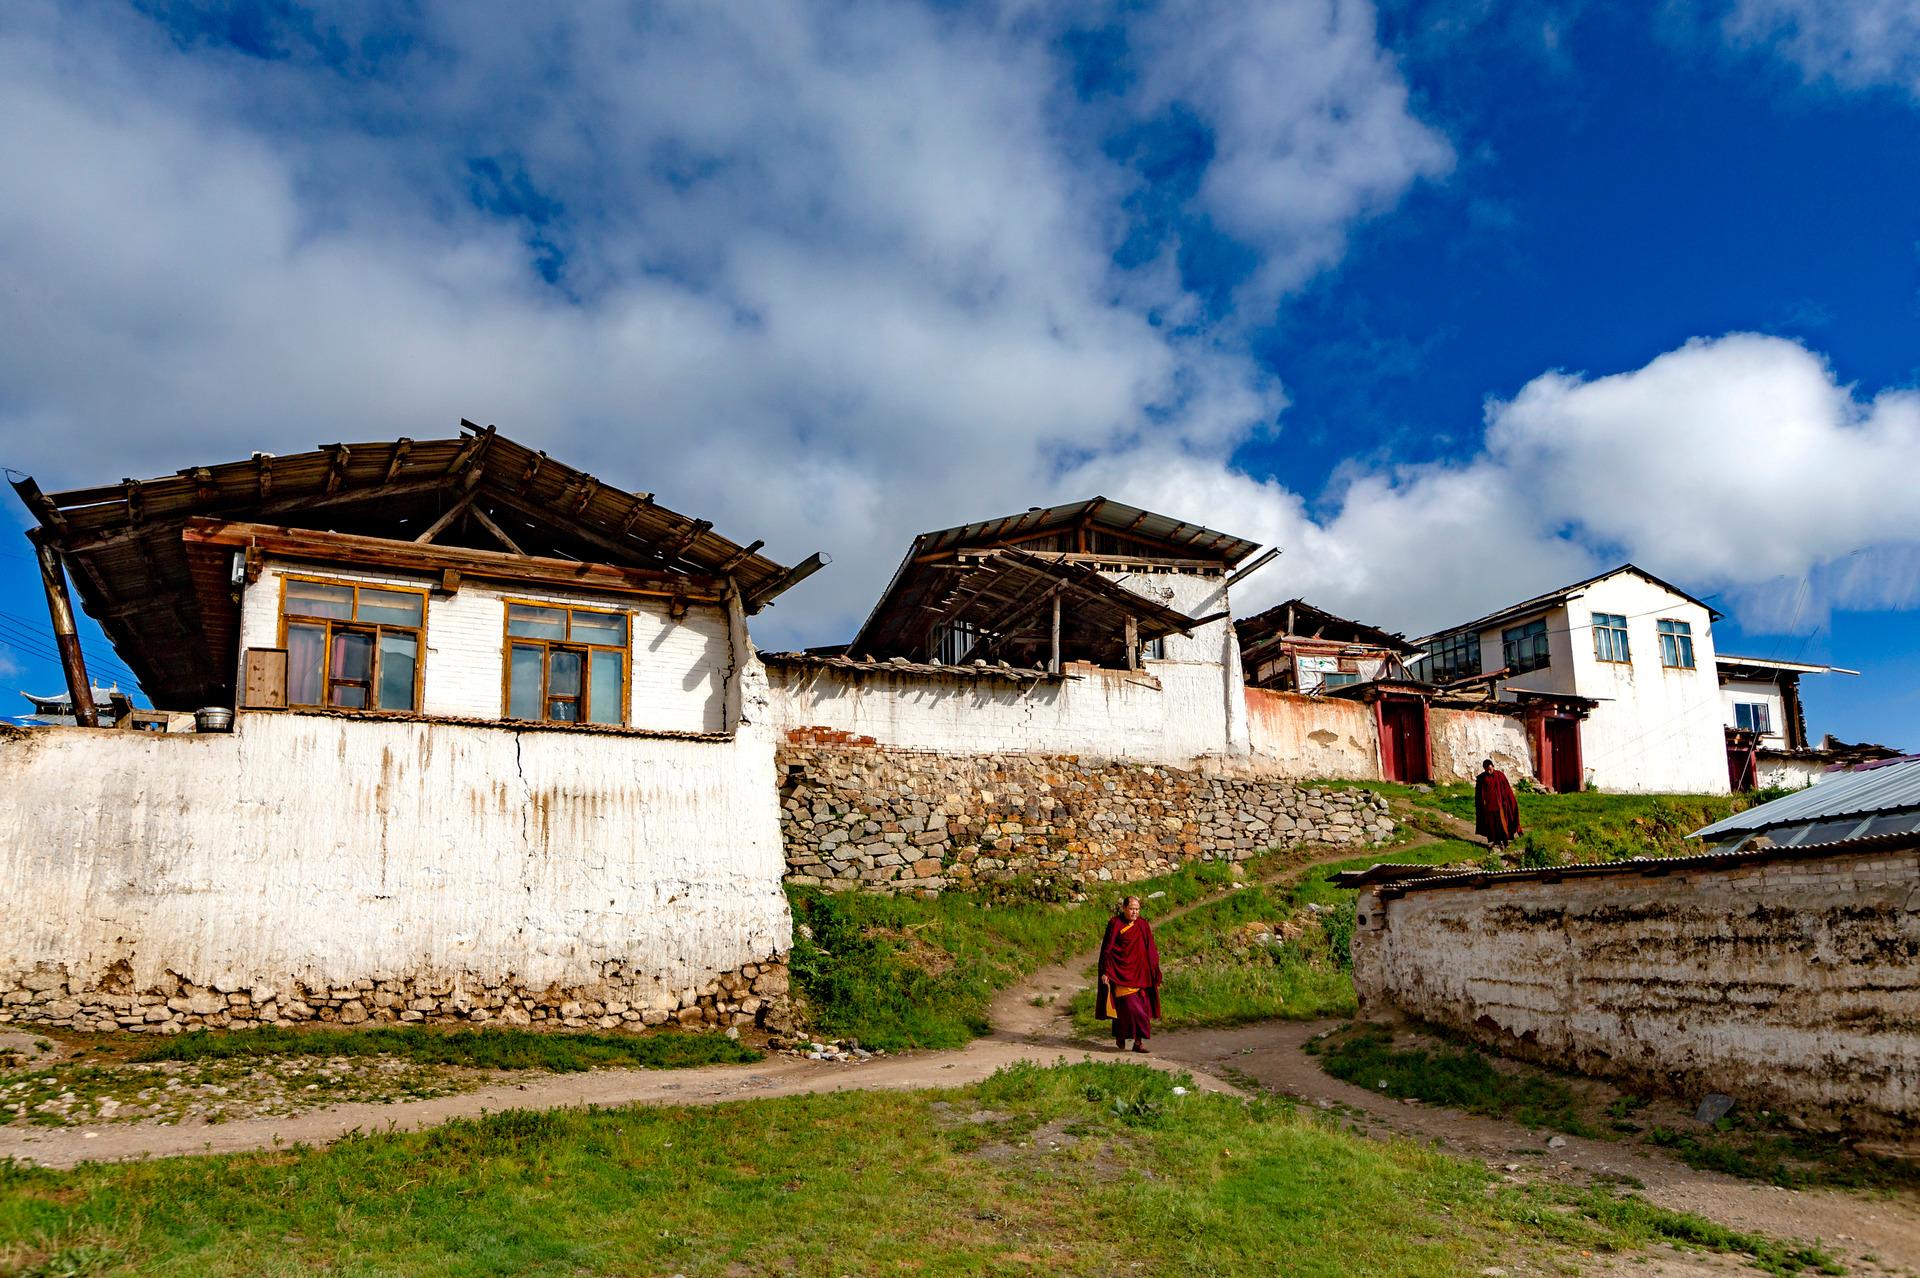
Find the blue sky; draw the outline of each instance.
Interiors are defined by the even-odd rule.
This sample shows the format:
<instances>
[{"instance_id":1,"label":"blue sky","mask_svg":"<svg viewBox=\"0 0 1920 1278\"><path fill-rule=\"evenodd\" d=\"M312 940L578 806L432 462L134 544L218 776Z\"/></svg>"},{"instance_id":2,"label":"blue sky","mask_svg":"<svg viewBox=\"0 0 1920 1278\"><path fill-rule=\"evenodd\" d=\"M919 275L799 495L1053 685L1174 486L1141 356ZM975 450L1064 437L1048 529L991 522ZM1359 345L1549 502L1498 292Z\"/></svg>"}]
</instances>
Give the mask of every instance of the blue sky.
<instances>
[{"instance_id":1,"label":"blue sky","mask_svg":"<svg viewBox=\"0 0 1920 1278\"><path fill-rule=\"evenodd\" d=\"M0 461L53 489L334 441L442 434L472 416L794 559L825 548L837 561L763 619L766 644L845 639L915 530L1102 491L1284 547L1239 602L1248 611L1289 594L1418 633L1630 558L1721 606L1723 648L1864 668L1806 689L1812 730L1920 746L1920 509L1909 478L1920 441L1920 18L1896 0L1611 4L1413 3L581 6L558 18L525 5L62 3L21 0L0 22ZM59 686L31 561L19 540L0 557L0 680L39 691Z\"/></svg>"}]
</instances>

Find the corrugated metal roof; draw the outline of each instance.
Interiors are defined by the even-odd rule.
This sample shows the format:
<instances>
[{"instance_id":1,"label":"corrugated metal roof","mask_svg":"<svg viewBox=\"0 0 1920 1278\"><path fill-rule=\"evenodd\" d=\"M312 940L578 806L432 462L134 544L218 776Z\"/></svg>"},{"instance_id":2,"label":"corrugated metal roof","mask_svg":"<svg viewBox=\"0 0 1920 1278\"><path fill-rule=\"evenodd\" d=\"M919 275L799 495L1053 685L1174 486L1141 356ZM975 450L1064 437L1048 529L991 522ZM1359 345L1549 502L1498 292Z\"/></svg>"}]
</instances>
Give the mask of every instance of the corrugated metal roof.
<instances>
[{"instance_id":1,"label":"corrugated metal roof","mask_svg":"<svg viewBox=\"0 0 1920 1278\"><path fill-rule=\"evenodd\" d=\"M1588 587L1623 573L1631 573L1705 609L1713 621L1721 620L1724 614L1677 586L1629 562L1596 575L1495 611L1468 622L1443 628L1418 637L1411 642L1423 645L1436 638L1464 631L1481 631L1528 614L1555 606Z\"/></svg>"},{"instance_id":2,"label":"corrugated metal roof","mask_svg":"<svg viewBox=\"0 0 1920 1278\"><path fill-rule=\"evenodd\" d=\"M1645 857L1537 868L1451 870L1403 863L1380 863L1364 871L1345 871L1328 877L1332 885L1345 888L1374 887L1384 896L1397 896L1409 891L1449 887L1485 887L1514 882L1554 882L1568 878L1634 875L1654 876L1739 867L1770 862L1816 859L1832 855L1882 850L1902 850L1920 844L1920 832L1894 832L1889 834L1793 846L1770 845L1732 850L1710 851L1670 857Z\"/></svg>"},{"instance_id":3,"label":"corrugated metal roof","mask_svg":"<svg viewBox=\"0 0 1920 1278\"><path fill-rule=\"evenodd\" d=\"M1690 837L1719 842L1728 834L1920 807L1920 757L1910 757L1867 766L1855 771L1831 774L1817 785L1734 815L1696 831Z\"/></svg>"}]
</instances>

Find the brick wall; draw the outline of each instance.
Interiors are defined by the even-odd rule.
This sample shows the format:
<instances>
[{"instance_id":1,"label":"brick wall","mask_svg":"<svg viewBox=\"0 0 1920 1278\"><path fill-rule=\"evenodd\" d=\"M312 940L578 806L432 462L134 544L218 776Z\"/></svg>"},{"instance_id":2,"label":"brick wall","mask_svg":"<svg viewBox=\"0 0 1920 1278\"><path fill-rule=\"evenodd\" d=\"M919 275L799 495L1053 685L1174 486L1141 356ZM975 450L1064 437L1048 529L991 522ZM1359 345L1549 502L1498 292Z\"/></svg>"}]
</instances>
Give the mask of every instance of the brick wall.
<instances>
[{"instance_id":1,"label":"brick wall","mask_svg":"<svg viewBox=\"0 0 1920 1278\"><path fill-rule=\"evenodd\" d=\"M1920 850L1858 852L1719 868L1673 865L1593 877L1519 877L1361 897L1354 949L1356 983L1365 1008L1398 1010L1473 1035L1503 1051L1692 1098L1716 1090L1770 1109L1798 1109L1818 1121L1890 1129L1920 1119Z\"/></svg>"},{"instance_id":2,"label":"brick wall","mask_svg":"<svg viewBox=\"0 0 1920 1278\"><path fill-rule=\"evenodd\" d=\"M882 749L842 731L800 729L778 751L782 829L790 881L887 890L933 891L1028 873L1063 876L1080 882L1137 880L1195 859L1243 860L1272 845L1315 842L1364 847L1387 837L1394 829L1382 799L1368 791L1309 789L1269 780L1217 775L1166 766L1090 761L1076 756L1017 754L959 755Z\"/></svg>"}]
</instances>

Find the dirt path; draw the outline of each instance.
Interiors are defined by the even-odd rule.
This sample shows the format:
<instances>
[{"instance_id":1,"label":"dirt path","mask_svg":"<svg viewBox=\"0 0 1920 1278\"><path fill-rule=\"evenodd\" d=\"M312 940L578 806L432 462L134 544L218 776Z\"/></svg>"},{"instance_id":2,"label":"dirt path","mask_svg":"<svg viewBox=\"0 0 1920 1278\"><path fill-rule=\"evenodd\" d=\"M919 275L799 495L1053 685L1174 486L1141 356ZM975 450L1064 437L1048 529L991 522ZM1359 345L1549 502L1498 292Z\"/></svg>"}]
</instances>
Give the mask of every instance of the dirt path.
<instances>
[{"instance_id":1,"label":"dirt path","mask_svg":"<svg viewBox=\"0 0 1920 1278\"><path fill-rule=\"evenodd\" d=\"M958 1051L907 1053L847 1064L783 1057L756 1064L679 1071L605 1070L511 1081L458 1095L400 1104L351 1104L289 1117L237 1120L210 1126L178 1127L136 1124L54 1129L0 1128L0 1154L56 1168L87 1161L257 1150L299 1143L321 1145L354 1131L410 1130L501 1109L642 1104L711 1104L744 1099L863 1090L962 1086L1017 1062L1049 1063L1117 1059L1113 1049L1075 1037L1065 1011L1072 994L1084 986L1095 955L1090 953L1041 969L999 995L989 1009L994 1032ZM1125 1059L1164 1069L1191 1071L1199 1088L1235 1092L1234 1079L1247 1079L1322 1108L1343 1107L1367 1135L1435 1142L1519 1179L1556 1179L1582 1183L1594 1175L1630 1176L1643 1184L1647 1200L1745 1230L1820 1241L1857 1272L1885 1272L1892 1266L1920 1270L1920 1206L1910 1198L1878 1198L1827 1191L1790 1191L1696 1170L1645 1147L1568 1137L1563 1148L1545 1150L1543 1135L1503 1121L1392 1100L1328 1076L1300 1048L1330 1022L1273 1022L1231 1029L1180 1031L1156 1037L1154 1052ZM1636 1273L1677 1275L1721 1271L1721 1262L1663 1255ZM1318 864L1355 855L1346 849L1317 851L1259 881L1281 882ZM1159 916L1160 923L1221 898L1213 896ZM1436 841L1422 831L1386 855Z\"/></svg>"}]
</instances>

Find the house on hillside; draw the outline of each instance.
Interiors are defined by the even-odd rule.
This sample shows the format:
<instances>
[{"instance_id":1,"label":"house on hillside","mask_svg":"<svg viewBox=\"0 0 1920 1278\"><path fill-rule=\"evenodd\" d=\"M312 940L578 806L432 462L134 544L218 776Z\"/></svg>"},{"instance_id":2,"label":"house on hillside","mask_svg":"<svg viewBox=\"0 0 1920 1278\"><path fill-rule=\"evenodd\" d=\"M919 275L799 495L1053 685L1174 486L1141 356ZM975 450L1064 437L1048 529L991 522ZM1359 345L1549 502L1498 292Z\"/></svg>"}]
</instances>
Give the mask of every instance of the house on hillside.
<instances>
[{"instance_id":1,"label":"house on hillside","mask_svg":"<svg viewBox=\"0 0 1920 1278\"><path fill-rule=\"evenodd\" d=\"M851 644L831 649L767 656L780 724L791 733L850 736L913 749L1046 751L1183 763L1244 750L1245 722L1239 655L1229 617L1229 586L1271 556L1249 563L1258 543L1165 515L1097 497L919 534Z\"/></svg>"},{"instance_id":2,"label":"house on hillside","mask_svg":"<svg viewBox=\"0 0 1920 1278\"><path fill-rule=\"evenodd\" d=\"M1421 655L1423 650L1398 633L1339 617L1296 598L1235 623L1247 686L1313 694L1384 679L1408 679L1407 662Z\"/></svg>"},{"instance_id":3,"label":"house on hillside","mask_svg":"<svg viewBox=\"0 0 1920 1278\"><path fill-rule=\"evenodd\" d=\"M1810 743L1798 684L1803 676L1822 674L1858 675L1858 671L1834 666L1720 654L1716 659L1722 694L1730 783L1735 791L1774 787L1800 788L1815 782L1834 770L1897 756L1898 750L1872 744L1848 745L1828 736L1818 743Z\"/></svg>"},{"instance_id":4,"label":"house on hillside","mask_svg":"<svg viewBox=\"0 0 1920 1278\"><path fill-rule=\"evenodd\" d=\"M52 729L0 742L0 829L9 830L0 895L25 904L0 921L0 990L33 992L21 1016L90 1028L366 1019L552 1020L570 1024L751 1019L782 991L788 935L764 673L747 636L747 619L820 563L785 567L690 517L466 422L461 438L340 445L48 495L29 479L16 484L46 546L159 711L199 711L197 733ZM65 604L63 574L47 577L56 620Z\"/></svg>"},{"instance_id":5,"label":"house on hillside","mask_svg":"<svg viewBox=\"0 0 1920 1278\"><path fill-rule=\"evenodd\" d=\"M1628 564L1418 639L1425 653L1414 665L1422 678L1447 691L1481 688L1492 700L1519 704L1527 716L1538 780L1559 792L1591 786L1613 791L1724 793L1730 788L1723 704L1711 629L1722 614L1671 584Z\"/></svg>"}]
</instances>

